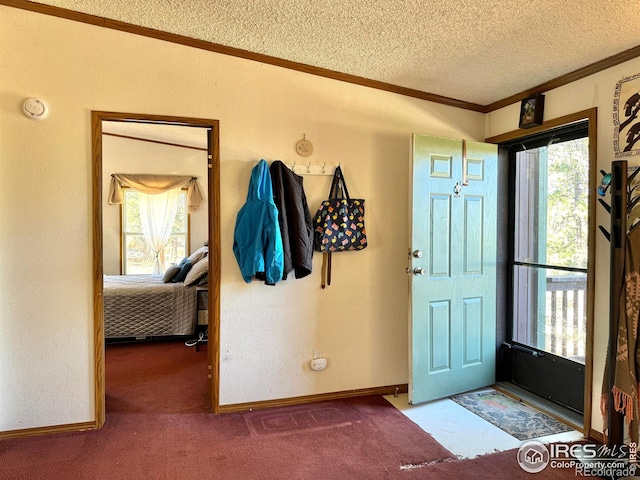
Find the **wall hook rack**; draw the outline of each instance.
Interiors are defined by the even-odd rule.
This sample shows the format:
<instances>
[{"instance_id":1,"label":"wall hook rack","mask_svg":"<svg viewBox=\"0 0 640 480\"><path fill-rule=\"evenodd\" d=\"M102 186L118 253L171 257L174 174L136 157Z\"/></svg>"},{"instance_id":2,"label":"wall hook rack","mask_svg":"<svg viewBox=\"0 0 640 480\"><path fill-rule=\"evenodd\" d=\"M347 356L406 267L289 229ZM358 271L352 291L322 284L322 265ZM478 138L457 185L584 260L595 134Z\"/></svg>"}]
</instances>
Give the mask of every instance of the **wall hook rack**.
<instances>
[{"instance_id":1,"label":"wall hook rack","mask_svg":"<svg viewBox=\"0 0 640 480\"><path fill-rule=\"evenodd\" d=\"M335 168L327 168L328 166L326 162L323 162L322 164L310 162L300 168L301 166L296 164L296 160L291 164L285 163L293 172L299 175L332 176Z\"/></svg>"},{"instance_id":2,"label":"wall hook rack","mask_svg":"<svg viewBox=\"0 0 640 480\"><path fill-rule=\"evenodd\" d=\"M598 194L603 197L608 189L611 196L609 204L599 197L599 202L607 211L610 215L610 228L608 232L603 226L598 227L610 243L610 293L609 316L609 332L606 373L607 409L607 424L608 428L607 445L611 447L622 445L624 438L624 414L615 410L616 403L613 394L616 369L617 350L621 310L621 299L625 286L625 267L629 218L632 209L638 202L640 197L631 198L635 189L629 187L640 169L636 169L632 175L628 176L628 168L627 161L621 160L612 161L612 173L600 172L603 176L601 184L598 188Z\"/></svg>"}]
</instances>

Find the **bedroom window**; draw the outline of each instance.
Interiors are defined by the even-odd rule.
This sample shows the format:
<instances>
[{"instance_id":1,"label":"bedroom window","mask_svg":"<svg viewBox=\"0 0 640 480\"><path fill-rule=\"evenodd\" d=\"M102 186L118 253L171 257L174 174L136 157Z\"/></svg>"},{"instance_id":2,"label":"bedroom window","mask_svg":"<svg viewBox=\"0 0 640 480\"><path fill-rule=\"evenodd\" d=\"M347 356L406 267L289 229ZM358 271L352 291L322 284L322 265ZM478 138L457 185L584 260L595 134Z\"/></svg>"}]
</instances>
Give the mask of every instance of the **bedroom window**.
<instances>
[{"instance_id":1,"label":"bedroom window","mask_svg":"<svg viewBox=\"0 0 640 480\"><path fill-rule=\"evenodd\" d=\"M127 188L124 191L124 199L122 207L122 251L123 274L127 275L144 274L162 274L170 264L180 262L187 254L187 242L189 231L187 196L187 191L182 189L175 189L159 195L149 195Z\"/></svg>"}]
</instances>

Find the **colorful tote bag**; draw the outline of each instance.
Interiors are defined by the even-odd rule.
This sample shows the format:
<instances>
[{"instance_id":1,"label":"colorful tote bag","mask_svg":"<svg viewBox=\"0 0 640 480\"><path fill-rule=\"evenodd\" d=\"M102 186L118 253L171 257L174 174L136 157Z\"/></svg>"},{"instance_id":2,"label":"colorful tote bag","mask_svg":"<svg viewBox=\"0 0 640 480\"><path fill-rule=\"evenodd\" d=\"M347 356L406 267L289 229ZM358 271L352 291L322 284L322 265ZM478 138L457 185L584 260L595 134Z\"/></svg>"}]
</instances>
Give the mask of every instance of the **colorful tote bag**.
<instances>
[{"instance_id":1,"label":"colorful tote bag","mask_svg":"<svg viewBox=\"0 0 640 480\"><path fill-rule=\"evenodd\" d=\"M364 220L365 208L365 199L350 199L340 165L335 171L331 188L328 199L322 202L314 218L314 227L315 231L314 246L318 251L331 253L354 250L363 250L367 245L367 240Z\"/></svg>"}]
</instances>

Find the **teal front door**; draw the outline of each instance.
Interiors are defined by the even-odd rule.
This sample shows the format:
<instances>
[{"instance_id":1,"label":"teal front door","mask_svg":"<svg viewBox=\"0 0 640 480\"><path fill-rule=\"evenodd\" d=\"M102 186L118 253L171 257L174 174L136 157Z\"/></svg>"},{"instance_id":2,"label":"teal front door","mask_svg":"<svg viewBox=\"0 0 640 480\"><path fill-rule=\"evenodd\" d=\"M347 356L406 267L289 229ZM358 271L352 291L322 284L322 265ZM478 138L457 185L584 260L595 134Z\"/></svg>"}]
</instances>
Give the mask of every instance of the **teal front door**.
<instances>
[{"instance_id":1,"label":"teal front door","mask_svg":"<svg viewBox=\"0 0 640 480\"><path fill-rule=\"evenodd\" d=\"M414 134L412 138L412 174L409 265L410 283L410 361L409 402L414 404L441 398L493 384L495 379L496 332L496 277L497 149L496 145Z\"/></svg>"}]
</instances>

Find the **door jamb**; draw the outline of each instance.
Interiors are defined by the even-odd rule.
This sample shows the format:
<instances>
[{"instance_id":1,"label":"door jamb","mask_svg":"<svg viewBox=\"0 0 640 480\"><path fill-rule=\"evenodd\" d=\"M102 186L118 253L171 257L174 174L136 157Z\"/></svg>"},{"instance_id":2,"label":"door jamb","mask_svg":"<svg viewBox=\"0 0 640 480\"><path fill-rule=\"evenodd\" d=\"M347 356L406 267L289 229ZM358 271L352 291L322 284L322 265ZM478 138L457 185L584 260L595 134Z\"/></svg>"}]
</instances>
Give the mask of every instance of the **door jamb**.
<instances>
[{"instance_id":1,"label":"door jamb","mask_svg":"<svg viewBox=\"0 0 640 480\"><path fill-rule=\"evenodd\" d=\"M102 159L102 121L112 121L176 125L209 129L208 138L208 209L209 272L208 317L209 328L208 357L208 392L213 413L219 413L220 327L220 188L219 124L218 120L168 116L96 111L91 111L92 137L93 219L93 270L94 348L94 386L95 428L101 428L104 424L106 415L105 406L105 352L104 329L102 209Z\"/></svg>"}]
</instances>

